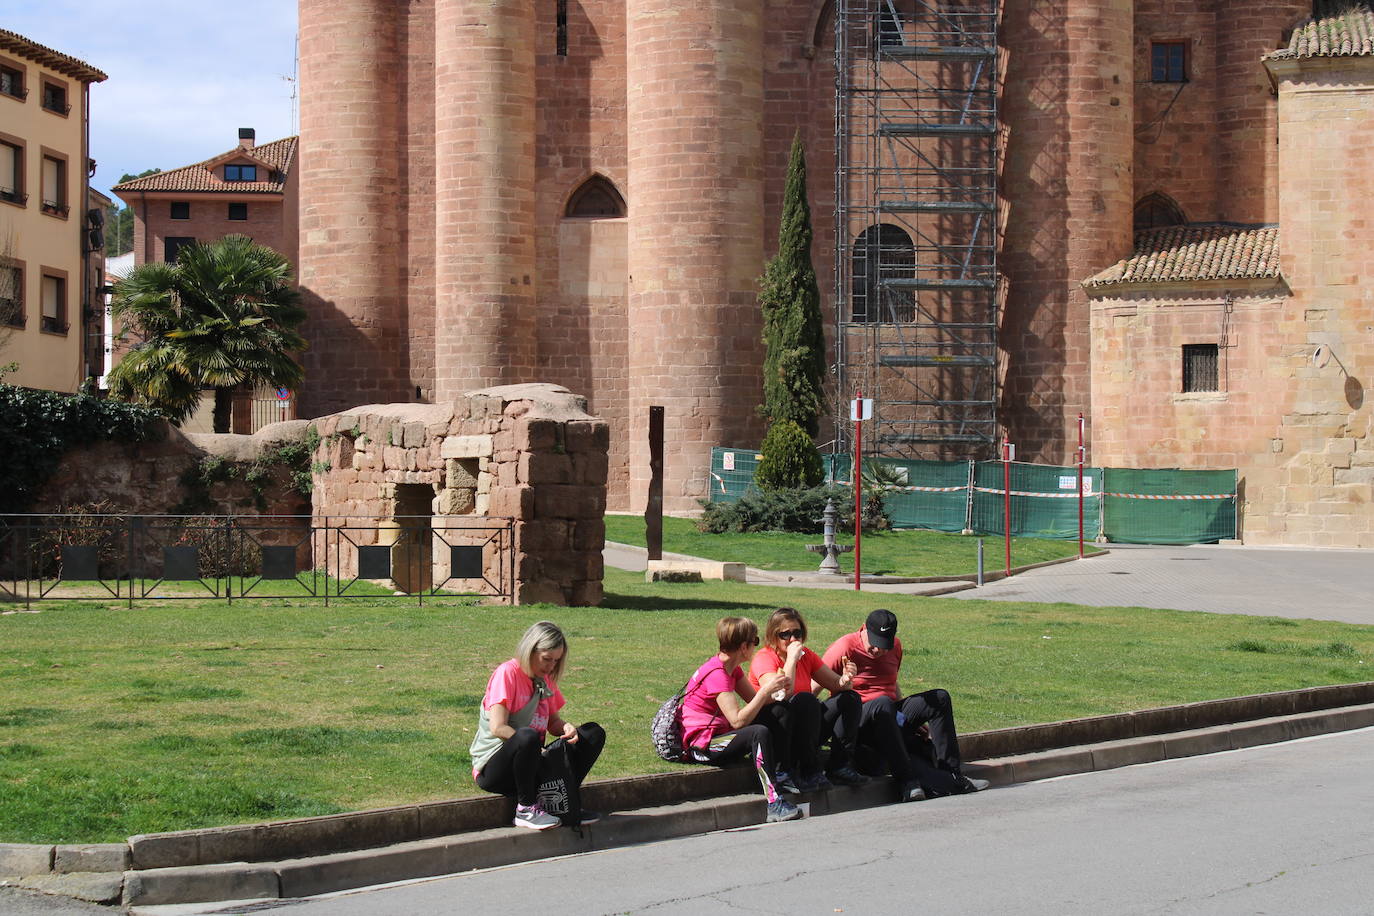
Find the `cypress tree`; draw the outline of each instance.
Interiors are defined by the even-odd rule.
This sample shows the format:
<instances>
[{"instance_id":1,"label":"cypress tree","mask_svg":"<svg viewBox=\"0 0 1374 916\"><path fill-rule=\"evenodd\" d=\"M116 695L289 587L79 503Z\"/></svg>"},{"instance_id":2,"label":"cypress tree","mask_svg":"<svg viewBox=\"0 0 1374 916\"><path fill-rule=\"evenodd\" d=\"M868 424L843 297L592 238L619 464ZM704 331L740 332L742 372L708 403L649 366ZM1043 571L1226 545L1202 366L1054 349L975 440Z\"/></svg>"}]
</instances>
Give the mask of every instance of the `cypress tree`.
<instances>
[{"instance_id":1,"label":"cypress tree","mask_svg":"<svg viewBox=\"0 0 1374 916\"><path fill-rule=\"evenodd\" d=\"M793 141L785 189L777 253L767 264L760 282L759 302L763 315L763 338L766 349L764 364L764 402L760 410L770 421L793 420L813 438L819 433L819 419L825 408L824 384L826 375L825 347L817 280L811 257L812 230L806 190L806 166L799 132Z\"/></svg>"}]
</instances>

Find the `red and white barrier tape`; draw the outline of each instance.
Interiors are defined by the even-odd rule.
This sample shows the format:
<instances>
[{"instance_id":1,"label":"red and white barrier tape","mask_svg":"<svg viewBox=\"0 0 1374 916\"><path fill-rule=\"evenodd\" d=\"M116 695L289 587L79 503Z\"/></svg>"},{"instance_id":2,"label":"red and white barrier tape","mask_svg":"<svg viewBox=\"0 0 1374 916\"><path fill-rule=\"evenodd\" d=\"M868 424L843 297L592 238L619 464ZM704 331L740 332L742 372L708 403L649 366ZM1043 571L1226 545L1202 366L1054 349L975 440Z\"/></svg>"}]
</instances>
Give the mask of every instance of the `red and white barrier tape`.
<instances>
[{"instance_id":1,"label":"red and white barrier tape","mask_svg":"<svg viewBox=\"0 0 1374 916\"><path fill-rule=\"evenodd\" d=\"M1122 498L1152 500L1214 500L1235 498L1237 494L1174 495L1136 494L1124 493L1107 493L1106 495L1111 497Z\"/></svg>"}]
</instances>

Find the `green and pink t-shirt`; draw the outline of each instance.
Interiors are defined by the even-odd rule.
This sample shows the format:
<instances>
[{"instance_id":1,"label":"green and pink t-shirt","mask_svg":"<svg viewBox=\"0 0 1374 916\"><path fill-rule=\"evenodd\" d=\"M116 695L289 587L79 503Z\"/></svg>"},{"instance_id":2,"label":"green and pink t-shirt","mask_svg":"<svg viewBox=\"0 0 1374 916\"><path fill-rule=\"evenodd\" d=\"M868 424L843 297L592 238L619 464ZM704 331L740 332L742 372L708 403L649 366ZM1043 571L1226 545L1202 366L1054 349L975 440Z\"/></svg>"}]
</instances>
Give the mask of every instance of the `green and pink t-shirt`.
<instances>
[{"instance_id":1,"label":"green and pink t-shirt","mask_svg":"<svg viewBox=\"0 0 1374 916\"><path fill-rule=\"evenodd\" d=\"M498 666L490 677L482 702L482 709L487 710L498 704L503 705L509 714L513 714L523 709L533 696L535 687L533 679L522 670L517 659L512 658ZM541 741L545 739L550 717L565 705L565 700L555 681L545 680L550 693L537 703L528 725L539 733ZM480 734L474 742L473 763L474 779L480 773L485 764L500 746L500 740L480 740L485 737Z\"/></svg>"}]
</instances>

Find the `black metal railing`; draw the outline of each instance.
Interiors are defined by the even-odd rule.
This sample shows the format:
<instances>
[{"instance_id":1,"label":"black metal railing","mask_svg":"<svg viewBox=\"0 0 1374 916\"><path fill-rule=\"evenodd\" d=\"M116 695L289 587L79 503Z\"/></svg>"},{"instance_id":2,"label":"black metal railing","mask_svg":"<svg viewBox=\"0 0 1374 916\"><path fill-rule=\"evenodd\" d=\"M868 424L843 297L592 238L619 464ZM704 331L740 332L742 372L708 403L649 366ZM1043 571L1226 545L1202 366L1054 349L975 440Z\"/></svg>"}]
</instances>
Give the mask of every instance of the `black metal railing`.
<instances>
[{"instance_id":1,"label":"black metal railing","mask_svg":"<svg viewBox=\"0 0 1374 916\"><path fill-rule=\"evenodd\" d=\"M31 603L58 600L120 600L131 606L140 600L271 599L375 600L413 599L418 603L448 598L512 600L514 593L514 522L507 517L435 517L189 516L75 514L0 515L0 601Z\"/></svg>"}]
</instances>

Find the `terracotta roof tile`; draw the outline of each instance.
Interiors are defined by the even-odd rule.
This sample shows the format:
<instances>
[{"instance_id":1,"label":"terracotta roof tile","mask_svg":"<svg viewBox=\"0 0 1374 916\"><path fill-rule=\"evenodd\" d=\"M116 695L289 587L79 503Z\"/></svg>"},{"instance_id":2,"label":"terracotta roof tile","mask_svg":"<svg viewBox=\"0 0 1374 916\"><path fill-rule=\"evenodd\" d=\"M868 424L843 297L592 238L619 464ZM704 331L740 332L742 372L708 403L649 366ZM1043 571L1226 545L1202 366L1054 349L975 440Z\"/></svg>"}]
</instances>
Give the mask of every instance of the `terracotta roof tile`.
<instances>
[{"instance_id":1,"label":"terracotta roof tile","mask_svg":"<svg viewBox=\"0 0 1374 916\"><path fill-rule=\"evenodd\" d=\"M0 29L0 50L32 60L55 71L74 78L85 83L101 82L107 79L107 75L89 64L76 58L47 47L9 30Z\"/></svg>"},{"instance_id":2,"label":"terracotta roof tile","mask_svg":"<svg viewBox=\"0 0 1374 916\"><path fill-rule=\"evenodd\" d=\"M1082 282L1085 288L1132 283L1173 283L1211 280L1279 278L1279 232L1277 226L1247 226L1223 223L1195 223L1136 232L1132 256Z\"/></svg>"},{"instance_id":3,"label":"terracotta roof tile","mask_svg":"<svg viewBox=\"0 0 1374 916\"><path fill-rule=\"evenodd\" d=\"M1300 59L1322 57L1342 57L1374 55L1374 13L1367 4L1355 2L1338 11L1334 9L1328 14L1320 14L1295 28L1288 47L1267 55L1271 59Z\"/></svg>"},{"instance_id":4,"label":"terracotta roof tile","mask_svg":"<svg viewBox=\"0 0 1374 916\"><path fill-rule=\"evenodd\" d=\"M114 187L114 192L145 191L233 192L240 193L281 193L293 163L298 137L289 137L244 150L233 149L197 164L154 174L130 180ZM212 165L237 157L241 154L256 161L265 169L278 175L278 181L225 182L212 171Z\"/></svg>"}]
</instances>

